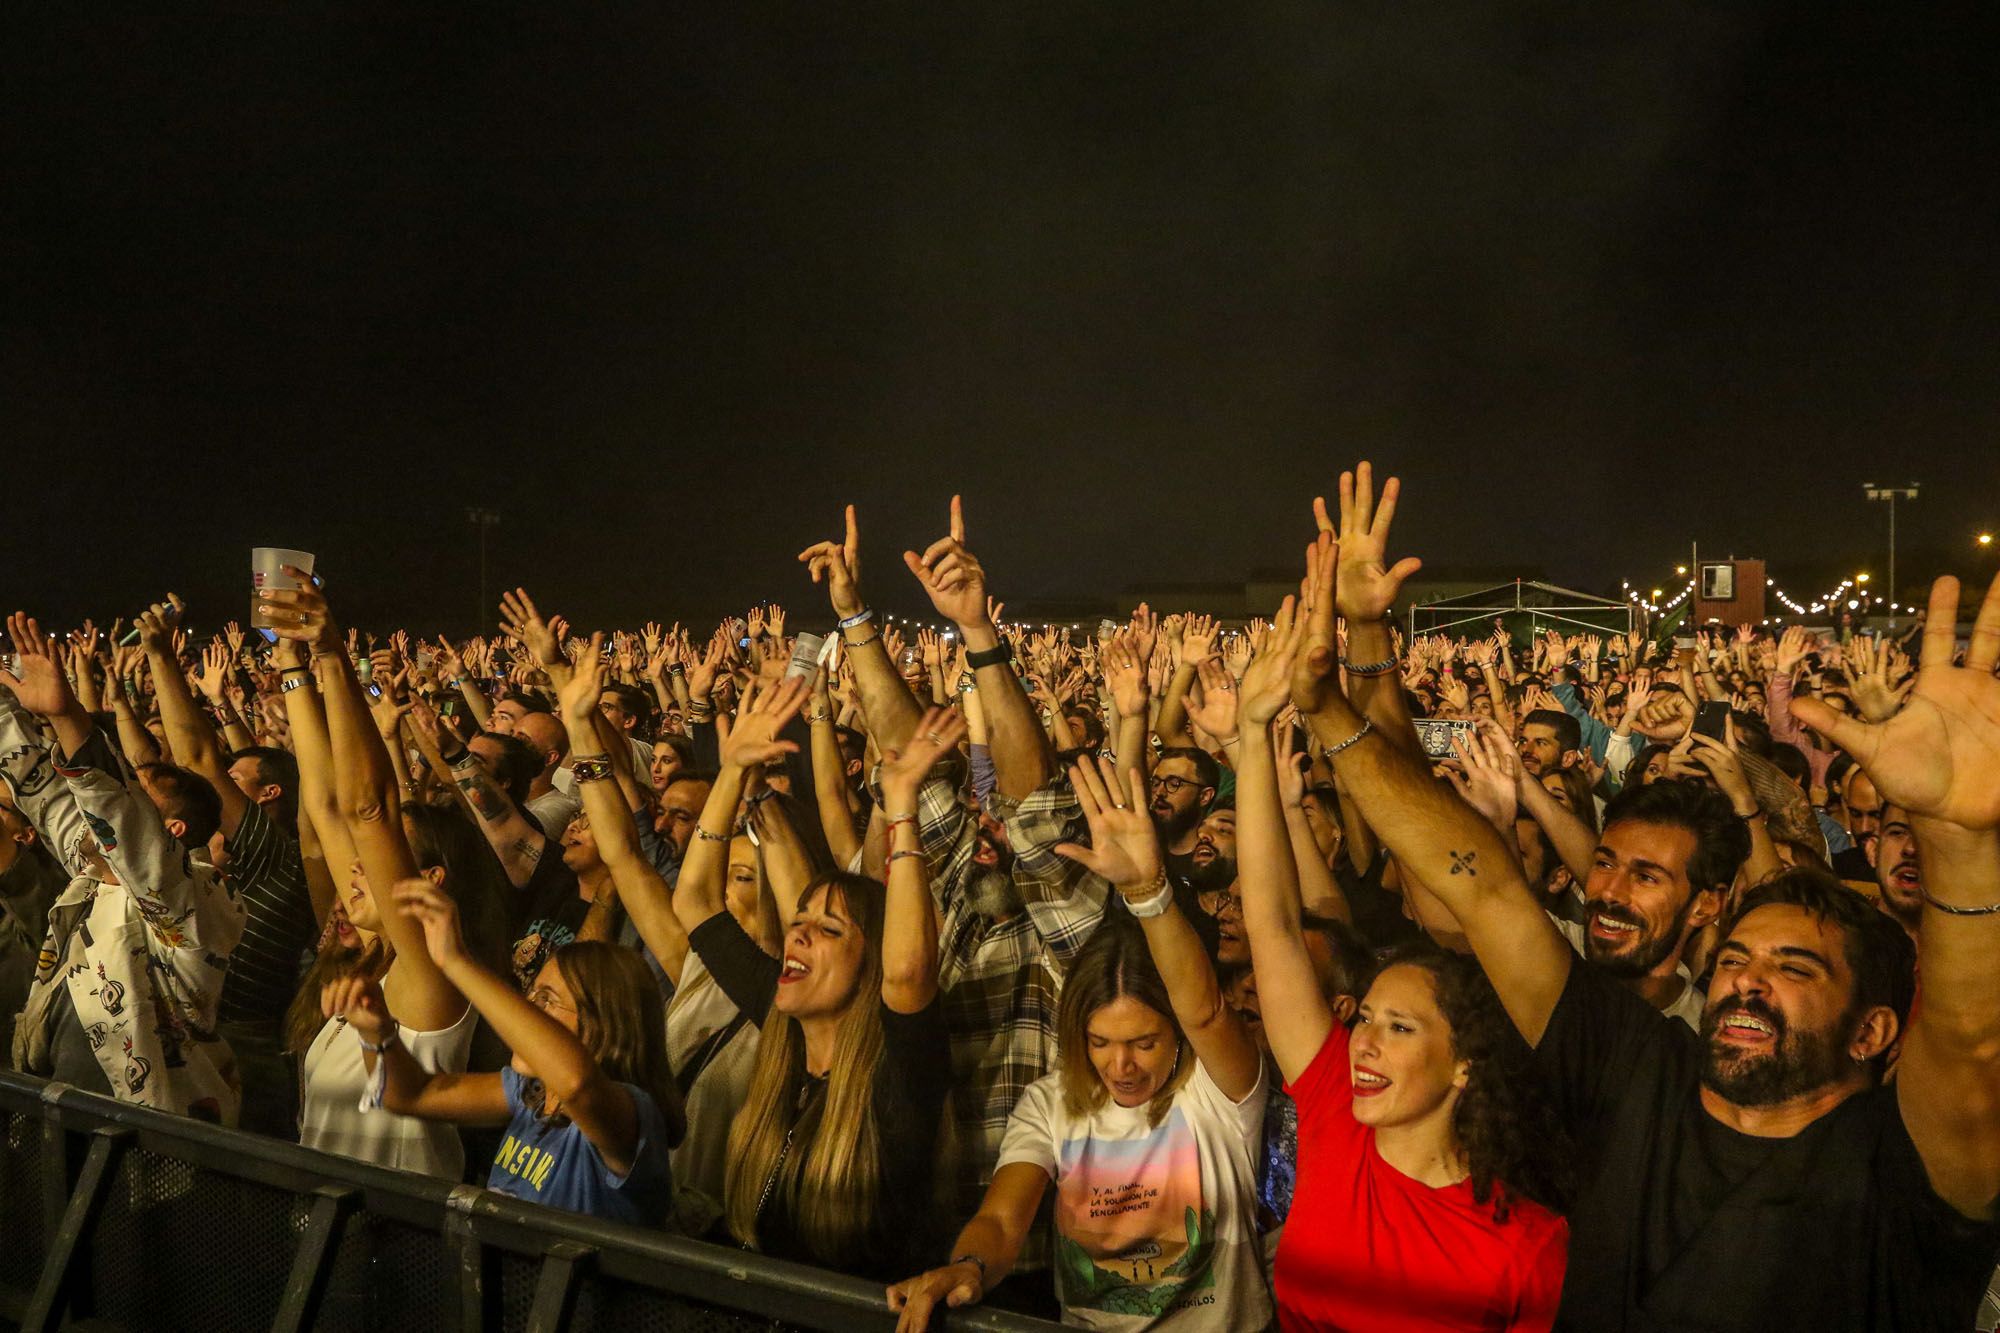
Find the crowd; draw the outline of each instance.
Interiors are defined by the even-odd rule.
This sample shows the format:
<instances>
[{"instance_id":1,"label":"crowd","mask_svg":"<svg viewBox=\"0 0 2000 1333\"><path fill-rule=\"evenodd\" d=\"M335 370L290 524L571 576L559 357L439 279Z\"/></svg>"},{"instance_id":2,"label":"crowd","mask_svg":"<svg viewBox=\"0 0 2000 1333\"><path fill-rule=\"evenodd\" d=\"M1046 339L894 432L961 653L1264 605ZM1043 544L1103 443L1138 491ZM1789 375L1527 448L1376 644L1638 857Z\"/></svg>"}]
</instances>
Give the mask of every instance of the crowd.
<instances>
[{"instance_id":1,"label":"crowd","mask_svg":"<svg viewBox=\"0 0 2000 1333\"><path fill-rule=\"evenodd\" d=\"M1297 594L1243 628L1146 609L1092 637L1006 625L953 499L948 534L902 560L952 633L901 638L863 595L857 521L798 557L832 612L826 634L793 634L775 606L693 636L676 627L581 635L513 591L494 635L451 644L342 626L339 578L259 592L254 630L197 642L171 596L108 632L51 633L18 612L0 685L0 994L15 1068L129 1101L578 1212L804 1261L879 1282L905 1329L982 1300L1098 1329L1969 1330L2000 1251L2000 580L1958 642L1959 585L1944 577L1909 639L1805 631L1403 639L1387 617L1416 561L1389 556L1398 487L1361 465L1320 505Z\"/></svg>"}]
</instances>

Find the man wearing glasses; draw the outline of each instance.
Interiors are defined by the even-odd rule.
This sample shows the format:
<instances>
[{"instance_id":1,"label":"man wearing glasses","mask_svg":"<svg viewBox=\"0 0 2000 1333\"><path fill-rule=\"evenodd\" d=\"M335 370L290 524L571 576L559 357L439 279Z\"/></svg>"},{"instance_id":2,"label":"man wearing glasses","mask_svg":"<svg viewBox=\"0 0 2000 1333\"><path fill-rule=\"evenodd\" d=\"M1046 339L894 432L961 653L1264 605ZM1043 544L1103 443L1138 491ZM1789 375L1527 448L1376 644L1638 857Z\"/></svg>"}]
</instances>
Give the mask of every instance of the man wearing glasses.
<instances>
[{"instance_id":1,"label":"man wearing glasses","mask_svg":"<svg viewBox=\"0 0 2000 1333\"><path fill-rule=\"evenodd\" d=\"M1216 760L1207 752L1189 745L1164 748L1150 778L1150 813L1164 849L1166 876L1174 888L1176 903L1200 935L1212 959L1219 939L1215 918L1201 909L1200 898L1204 877L1196 859L1202 821L1216 795L1220 774Z\"/></svg>"}]
</instances>

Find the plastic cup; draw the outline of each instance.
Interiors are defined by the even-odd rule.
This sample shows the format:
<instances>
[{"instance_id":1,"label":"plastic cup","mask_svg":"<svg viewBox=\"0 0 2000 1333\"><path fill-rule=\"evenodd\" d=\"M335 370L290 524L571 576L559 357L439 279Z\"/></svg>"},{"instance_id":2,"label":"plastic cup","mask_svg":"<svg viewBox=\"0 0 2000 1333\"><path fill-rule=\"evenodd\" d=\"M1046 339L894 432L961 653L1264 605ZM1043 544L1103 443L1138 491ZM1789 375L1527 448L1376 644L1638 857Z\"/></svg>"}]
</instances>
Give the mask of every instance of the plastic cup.
<instances>
[{"instance_id":1,"label":"plastic cup","mask_svg":"<svg viewBox=\"0 0 2000 1333\"><path fill-rule=\"evenodd\" d=\"M311 553L282 548L253 548L252 557L253 600L251 623L254 628L273 628L275 623L258 610L259 594L264 591L296 589L304 585L296 578L283 572L283 566L290 565L309 575L313 571L315 556Z\"/></svg>"}]
</instances>

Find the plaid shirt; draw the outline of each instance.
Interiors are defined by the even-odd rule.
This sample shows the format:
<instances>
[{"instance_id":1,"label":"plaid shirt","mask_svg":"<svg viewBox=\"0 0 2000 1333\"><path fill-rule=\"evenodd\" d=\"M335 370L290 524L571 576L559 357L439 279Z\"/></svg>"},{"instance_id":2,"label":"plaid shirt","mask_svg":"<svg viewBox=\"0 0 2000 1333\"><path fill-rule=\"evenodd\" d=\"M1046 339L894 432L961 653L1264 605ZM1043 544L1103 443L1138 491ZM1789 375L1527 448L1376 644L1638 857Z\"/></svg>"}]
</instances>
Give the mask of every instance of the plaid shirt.
<instances>
[{"instance_id":1,"label":"plaid shirt","mask_svg":"<svg viewBox=\"0 0 2000 1333\"><path fill-rule=\"evenodd\" d=\"M1053 851L1055 843L1086 841L1087 828L1068 778L1060 774L1019 802L994 794L987 806L1004 823L1013 856L1011 879L1026 910L998 924L972 910L968 886L980 824L949 778L934 775L918 793L919 832L933 874L932 891L940 911L940 985L958 1091L951 1102L960 1146L959 1217L974 1215L994 1171L1009 1118L1024 1089L1057 1067L1057 1011L1064 970L1101 921L1110 887L1106 881ZM1046 1226L1034 1227L1015 1268L1045 1268L1049 1260Z\"/></svg>"}]
</instances>

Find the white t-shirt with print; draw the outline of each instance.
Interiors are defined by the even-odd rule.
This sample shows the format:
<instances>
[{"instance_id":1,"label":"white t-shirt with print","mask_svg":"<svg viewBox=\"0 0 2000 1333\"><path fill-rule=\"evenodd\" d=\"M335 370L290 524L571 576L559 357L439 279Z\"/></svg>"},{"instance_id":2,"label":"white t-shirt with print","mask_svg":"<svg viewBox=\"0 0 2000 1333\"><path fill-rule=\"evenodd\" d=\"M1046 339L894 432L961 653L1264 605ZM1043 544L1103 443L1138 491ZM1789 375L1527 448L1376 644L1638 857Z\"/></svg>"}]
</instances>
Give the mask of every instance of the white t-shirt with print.
<instances>
[{"instance_id":1,"label":"white t-shirt with print","mask_svg":"<svg viewBox=\"0 0 2000 1333\"><path fill-rule=\"evenodd\" d=\"M1042 1077L1024 1092L1007 1126L997 1166L1027 1162L1048 1172L1054 1185L1056 1291L1067 1325L1129 1333L1144 1329L1207 1330L1264 1328L1274 1312L1257 1235L1254 1150L1260 1142L1268 1087L1263 1075L1241 1103L1232 1103L1198 1065L1156 1128L1148 1124L1147 1107L1122 1108L1109 1098L1086 1118L1072 1117L1064 1106L1060 1072Z\"/></svg>"}]
</instances>

